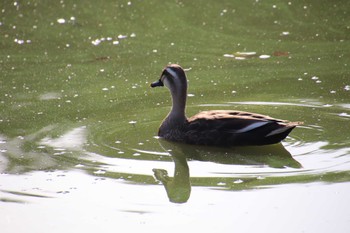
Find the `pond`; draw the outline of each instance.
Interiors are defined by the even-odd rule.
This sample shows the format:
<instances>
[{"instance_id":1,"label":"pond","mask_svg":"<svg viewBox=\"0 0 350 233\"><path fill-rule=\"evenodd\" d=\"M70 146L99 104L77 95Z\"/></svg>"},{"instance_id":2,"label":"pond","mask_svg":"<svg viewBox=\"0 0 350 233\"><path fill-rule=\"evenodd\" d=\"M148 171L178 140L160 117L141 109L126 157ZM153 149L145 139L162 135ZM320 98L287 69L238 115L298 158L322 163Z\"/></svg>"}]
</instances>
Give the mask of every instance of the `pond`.
<instances>
[{"instance_id":1,"label":"pond","mask_svg":"<svg viewBox=\"0 0 350 233\"><path fill-rule=\"evenodd\" d=\"M159 1L42 1L38 0L6 1L1 4L0 23L0 71L0 224L3 232L114 232L124 228L129 231L178 232L194 228L203 232L348 232L350 224L350 97L350 3L346 1L271 1L267 0L235 1ZM170 94L166 88L150 89L150 83L159 79L162 70L168 63L177 63L186 69L189 87L186 112L189 117L203 110L232 109L259 113L282 119L303 122L282 143L270 146L221 148L185 145L166 141L157 136L158 127L171 108Z\"/></svg>"}]
</instances>

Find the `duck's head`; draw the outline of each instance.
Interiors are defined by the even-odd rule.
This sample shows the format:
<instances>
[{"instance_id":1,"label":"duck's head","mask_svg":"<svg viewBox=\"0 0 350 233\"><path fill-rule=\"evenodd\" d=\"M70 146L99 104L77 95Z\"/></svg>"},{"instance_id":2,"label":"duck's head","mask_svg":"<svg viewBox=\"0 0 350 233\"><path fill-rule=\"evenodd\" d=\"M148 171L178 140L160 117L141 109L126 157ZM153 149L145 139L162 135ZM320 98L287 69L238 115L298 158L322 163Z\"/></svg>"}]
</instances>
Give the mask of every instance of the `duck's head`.
<instances>
[{"instance_id":1,"label":"duck's head","mask_svg":"<svg viewBox=\"0 0 350 233\"><path fill-rule=\"evenodd\" d=\"M160 78L158 81L151 83L151 87L165 86L172 90L178 89L180 87L185 90L187 89L187 81L185 73L181 66L180 66L176 64L173 64L169 65L164 68Z\"/></svg>"}]
</instances>

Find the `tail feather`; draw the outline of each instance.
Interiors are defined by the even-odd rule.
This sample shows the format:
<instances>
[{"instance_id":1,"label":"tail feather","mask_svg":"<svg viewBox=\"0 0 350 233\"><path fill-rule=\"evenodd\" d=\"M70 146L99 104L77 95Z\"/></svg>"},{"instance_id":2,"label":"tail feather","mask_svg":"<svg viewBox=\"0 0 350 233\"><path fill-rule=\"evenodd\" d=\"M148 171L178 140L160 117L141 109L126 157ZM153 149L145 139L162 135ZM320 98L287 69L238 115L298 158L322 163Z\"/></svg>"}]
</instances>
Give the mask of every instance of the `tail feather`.
<instances>
[{"instance_id":1,"label":"tail feather","mask_svg":"<svg viewBox=\"0 0 350 233\"><path fill-rule=\"evenodd\" d=\"M289 122L289 123L281 125L282 126L272 131L264 137L270 137L275 135L279 135L282 134L287 133L287 136L289 132L297 126L303 124L302 122Z\"/></svg>"}]
</instances>

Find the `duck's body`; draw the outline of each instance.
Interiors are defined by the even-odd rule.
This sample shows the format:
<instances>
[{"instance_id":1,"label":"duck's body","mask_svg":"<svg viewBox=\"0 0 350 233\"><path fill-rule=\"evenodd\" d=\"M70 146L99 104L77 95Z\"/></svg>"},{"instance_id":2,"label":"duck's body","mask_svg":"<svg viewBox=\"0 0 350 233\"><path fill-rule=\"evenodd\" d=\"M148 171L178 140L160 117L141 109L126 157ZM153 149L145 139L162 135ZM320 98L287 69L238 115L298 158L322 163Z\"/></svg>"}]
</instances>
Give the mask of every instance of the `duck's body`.
<instances>
[{"instance_id":1,"label":"duck's body","mask_svg":"<svg viewBox=\"0 0 350 233\"><path fill-rule=\"evenodd\" d=\"M201 112L189 118L185 117L185 110L187 91L187 81L185 73L180 66L174 64L168 66L164 69L160 80L151 84L152 87L165 86L170 89L173 103L171 111L162 123L159 129L158 135L163 138L168 140L192 144L215 146L228 146L263 145L278 143L287 137L287 135L301 122L290 122L272 118L268 116L253 113L227 110L214 110Z\"/></svg>"}]
</instances>

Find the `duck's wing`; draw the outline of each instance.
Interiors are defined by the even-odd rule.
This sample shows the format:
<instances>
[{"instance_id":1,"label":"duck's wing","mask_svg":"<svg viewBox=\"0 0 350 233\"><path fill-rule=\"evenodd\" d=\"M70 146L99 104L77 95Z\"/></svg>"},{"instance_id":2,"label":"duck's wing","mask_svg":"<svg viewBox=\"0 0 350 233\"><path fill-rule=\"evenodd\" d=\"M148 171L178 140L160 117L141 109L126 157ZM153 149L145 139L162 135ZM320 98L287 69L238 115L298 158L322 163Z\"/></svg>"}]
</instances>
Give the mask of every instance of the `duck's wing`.
<instances>
[{"instance_id":1,"label":"duck's wing","mask_svg":"<svg viewBox=\"0 0 350 233\"><path fill-rule=\"evenodd\" d=\"M207 111L199 113L188 119L186 138L190 143L212 145L256 145L271 144L279 142L284 139L295 126L300 123L286 121L259 114L239 111L221 110L216 110L214 111Z\"/></svg>"},{"instance_id":2,"label":"duck's wing","mask_svg":"<svg viewBox=\"0 0 350 233\"><path fill-rule=\"evenodd\" d=\"M283 124L287 124L288 122L283 120L277 119L264 115L253 113L240 111L222 110L216 110L212 111L204 111L197 114L188 119L191 129L204 129L215 128L218 130L222 130L226 132L237 133L243 133L248 132L267 125L272 123Z\"/></svg>"}]
</instances>

